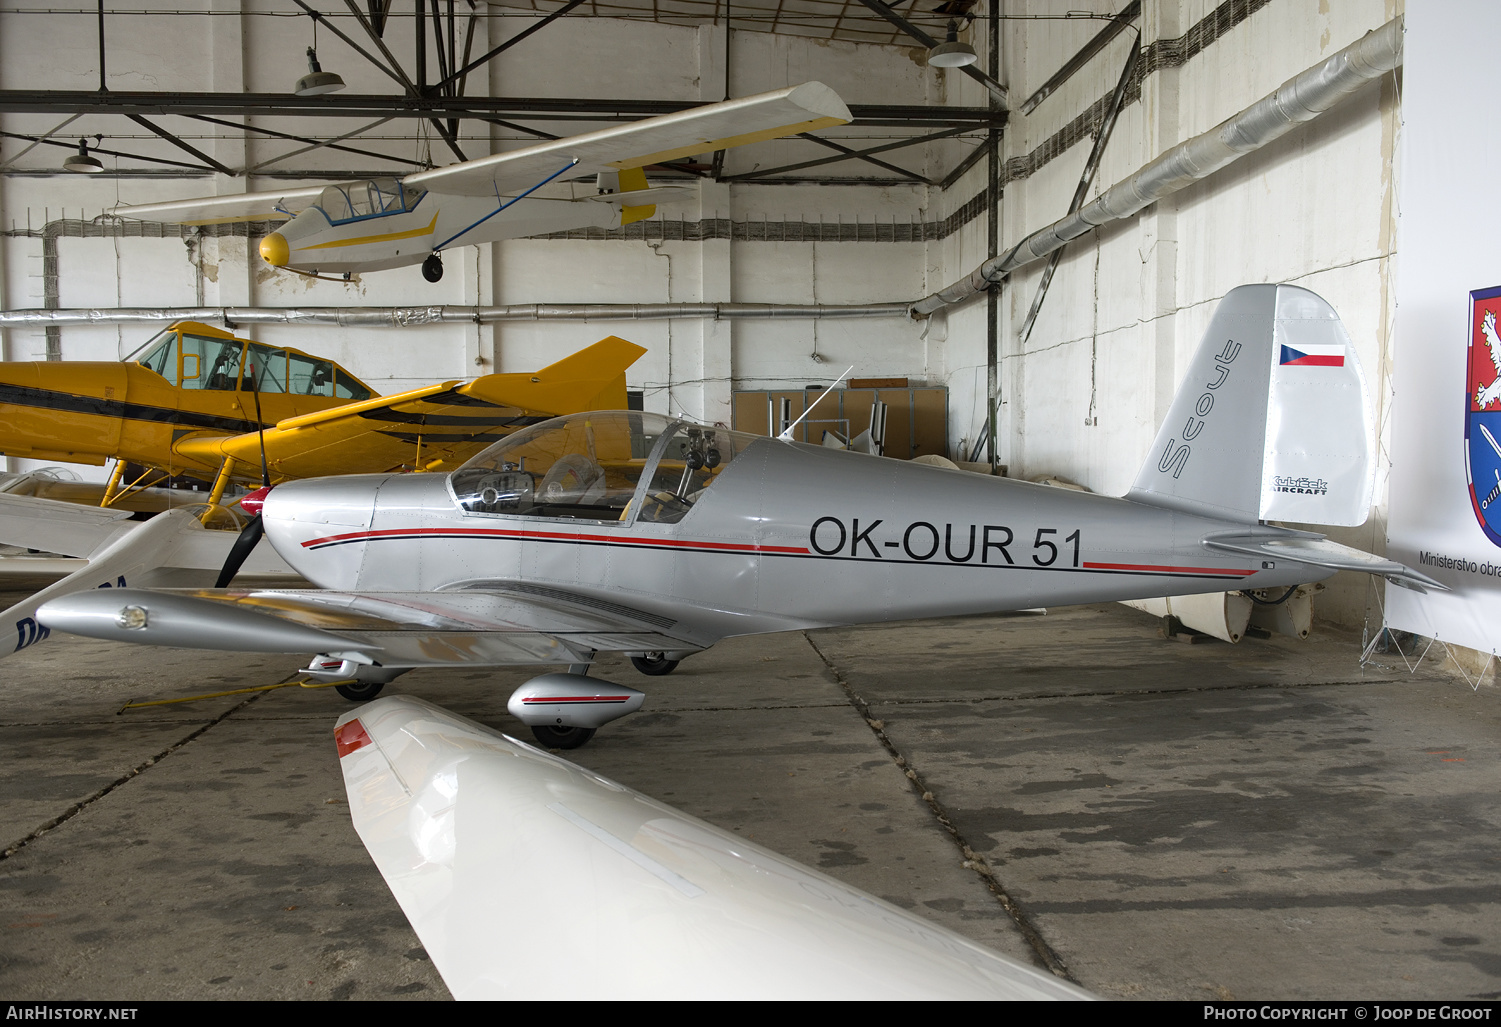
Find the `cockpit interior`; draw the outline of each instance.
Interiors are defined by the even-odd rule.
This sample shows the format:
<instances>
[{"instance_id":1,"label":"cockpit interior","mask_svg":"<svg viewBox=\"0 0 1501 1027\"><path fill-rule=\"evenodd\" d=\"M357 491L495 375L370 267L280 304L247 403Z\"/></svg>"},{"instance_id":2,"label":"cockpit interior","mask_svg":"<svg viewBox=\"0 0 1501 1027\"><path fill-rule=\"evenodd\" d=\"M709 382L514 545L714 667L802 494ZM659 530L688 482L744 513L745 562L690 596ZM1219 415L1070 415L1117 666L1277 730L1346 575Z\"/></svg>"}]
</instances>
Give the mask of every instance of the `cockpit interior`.
<instances>
[{"instance_id":1,"label":"cockpit interior","mask_svg":"<svg viewBox=\"0 0 1501 1027\"><path fill-rule=\"evenodd\" d=\"M294 350L272 347L239 339L205 325L181 323L164 330L138 350L137 362L182 389L273 393L327 397L359 402L374 395L372 390L335 363Z\"/></svg>"},{"instance_id":2,"label":"cockpit interior","mask_svg":"<svg viewBox=\"0 0 1501 1027\"><path fill-rule=\"evenodd\" d=\"M767 441L758 436L638 411L586 412L550 420L511 435L486 449L449 476L454 501L469 514L565 518L622 523L641 521L671 523L681 520L750 444Z\"/></svg>"}]
</instances>

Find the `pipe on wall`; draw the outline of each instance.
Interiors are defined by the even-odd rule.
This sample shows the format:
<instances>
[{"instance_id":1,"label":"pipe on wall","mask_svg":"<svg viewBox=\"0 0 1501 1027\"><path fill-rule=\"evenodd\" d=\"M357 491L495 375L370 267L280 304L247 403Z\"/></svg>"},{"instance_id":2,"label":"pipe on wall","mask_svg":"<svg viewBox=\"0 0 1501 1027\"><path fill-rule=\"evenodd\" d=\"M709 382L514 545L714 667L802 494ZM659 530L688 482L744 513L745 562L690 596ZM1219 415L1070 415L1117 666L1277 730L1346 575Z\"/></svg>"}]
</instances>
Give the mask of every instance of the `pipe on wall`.
<instances>
[{"instance_id":1,"label":"pipe on wall","mask_svg":"<svg viewBox=\"0 0 1501 1027\"><path fill-rule=\"evenodd\" d=\"M1013 271L1053 252L1073 240L1108 222L1128 219L1150 204L1208 176L1322 114L1366 84L1397 67L1402 61L1403 20L1400 16L1284 83L1276 90L1209 131L1177 145L1075 212L1028 236L1000 256L987 260L968 276L910 305L910 316L920 318L980 293Z\"/></svg>"},{"instance_id":2,"label":"pipe on wall","mask_svg":"<svg viewBox=\"0 0 1501 1027\"><path fill-rule=\"evenodd\" d=\"M401 328L435 324L481 324L514 321L614 321L695 318L725 319L908 318L907 302L842 305L835 304L683 303L642 304L519 304L485 307L449 306L368 308L362 307L315 307L293 308L253 307L61 309L24 309L0 311L0 327L168 323L187 320L221 322L228 326L255 324Z\"/></svg>"}]
</instances>

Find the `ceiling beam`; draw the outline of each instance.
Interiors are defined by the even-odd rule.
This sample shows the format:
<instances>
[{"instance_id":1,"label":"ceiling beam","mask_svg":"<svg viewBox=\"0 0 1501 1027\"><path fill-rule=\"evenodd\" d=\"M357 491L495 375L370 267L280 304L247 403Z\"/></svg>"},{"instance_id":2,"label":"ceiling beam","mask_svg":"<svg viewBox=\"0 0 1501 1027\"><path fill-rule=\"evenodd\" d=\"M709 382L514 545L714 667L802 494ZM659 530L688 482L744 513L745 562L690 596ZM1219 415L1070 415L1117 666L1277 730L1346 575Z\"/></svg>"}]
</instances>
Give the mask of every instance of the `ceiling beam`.
<instances>
[{"instance_id":1,"label":"ceiling beam","mask_svg":"<svg viewBox=\"0 0 1501 1027\"><path fill-rule=\"evenodd\" d=\"M576 99L541 97L461 97L329 94L304 97L288 94L121 92L34 90L0 90L0 114L29 113L65 115L76 114L249 116L395 118L496 117L542 121L580 120L625 122L699 107L700 102L677 100ZM1006 112L977 107L850 104L856 127L923 125L986 128L1005 126Z\"/></svg>"},{"instance_id":2,"label":"ceiling beam","mask_svg":"<svg viewBox=\"0 0 1501 1027\"><path fill-rule=\"evenodd\" d=\"M562 7L513 36L480 57L467 63L461 68L447 75L437 86L441 87L445 86L469 73L557 19L562 17L586 1L584 0L571 0Z\"/></svg>"},{"instance_id":3,"label":"ceiling beam","mask_svg":"<svg viewBox=\"0 0 1501 1027\"><path fill-rule=\"evenodd\" d=\"M756 179L771 175L825 165L851 159L860 159L900 174L906 178L928 184L935 184L915 173L871 158L875 154L952 137L971 130L961 127L930 134L899 140L860 150L855 150L826 139L804 133L801 137L841 151L839 155L782 166L756 170L740 174L722 177L721 181L732 182Z\"/></svg>"},{"instance_id":4,"label":"ceiling beam","mask_svg":"<svg viewBox=\"0 0 1501 1027\"><path fill-rule=\"evenodd\" d=\"M197 158L214 171L232 177L237 177L237 172L225 166L207 154L138 114L127 114L130 120L144 127L172 145Z\"/></svg>"},{"instance_id":5,"label":"ceiling beam","mask_svg":"<svg viewBox=\"0 0 1501 1027\"><path fill-rule=\"evenodd\" d=\"M1020 109L1020 114L1027 115L1093 58L1118 34L1129 26L1129 22L1140 14L1141 0L1133 0L1121 12L1110 19L1110 23L1095 36L1077 53L1071 58L1033 94L1025 102Z\"/></svg>"},{"instance_id":6,"label":"ceiling beam","mask_svg":"<svg viewBox=\"0 0 1501 1027\"><path fill-rule=\"evenodd\" d=\"M941 42L879 0L860 0L866 7L930 49ZM992 77L979 69L975 64L960 66L958 70L982 84L999 102L1003 108L1008 106L1008 96L1006 88Z\"/></svg>"}]
</instances>

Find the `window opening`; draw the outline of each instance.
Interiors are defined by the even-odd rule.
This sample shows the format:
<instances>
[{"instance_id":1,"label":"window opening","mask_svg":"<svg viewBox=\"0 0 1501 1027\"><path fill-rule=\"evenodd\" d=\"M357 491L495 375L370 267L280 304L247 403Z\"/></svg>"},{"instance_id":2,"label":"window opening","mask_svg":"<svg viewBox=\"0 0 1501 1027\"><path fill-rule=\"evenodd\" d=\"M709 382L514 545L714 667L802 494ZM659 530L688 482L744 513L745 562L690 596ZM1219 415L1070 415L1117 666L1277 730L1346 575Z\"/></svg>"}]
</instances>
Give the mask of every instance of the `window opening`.
<instances>
[{"instance_id":1,"label":"window opening","mask_svg":"<svg viewBox=\"0 0 1501 1027\"><path fill-rule=\"evenodd\" d=\"M240 366L244 344L240 340L200 336L185 332L181 336L181 373L180 384L183 389L226 391L236 390L240 383Z\"/></svg>"},{"instance_id":2,"label":"window opening","mask_svg":"<svg viewBox=\"0 0 1501 1027\"><path fill-rule=\"evenodd\" d=\"M517 515L629 522L636 516L647 521L670 523L680 520L716 480L731 460L758 437L722 429L704 428L650 413L614 411L572 415L551 420L513 434L476 456L450 476L450 487L459 506L470 513Z\"/></svg>"},{"instance_id":3,"label":"window opening","mask_svg":"<svg viewBox=\"0 0 1501 1027\"><path fill-rule=\"evenodd\" d=\"M327 186L322 192L316 206L333 225L411 211L426 193L410 189L394 178L388 178Z\"/></svg>"},{"instance_id":4,"label":"window opening","mask_svg":"<svg viewBox=\"0 0 1501 1027\"><path fill-rule=\"evenodd\" d=\"M136 362L161 376L174 385L178 384L178 332L172 329L168 329L159 334L156 339L146 345L146 353Z\"/></svg>"},{"instance_id":5,"label":"window opening","mask_svg":"<svg viewBox=\"0 0 1501 1027\"><path fill-rule=\"evenodd\" d=\"M248 346L250 353L250 364L244 385L246 391L258 391L264 393L284 393L288 391L286 387L288 363L288 355L286 350L272 348L253 343Z\"/></svg>"}]
</instances>

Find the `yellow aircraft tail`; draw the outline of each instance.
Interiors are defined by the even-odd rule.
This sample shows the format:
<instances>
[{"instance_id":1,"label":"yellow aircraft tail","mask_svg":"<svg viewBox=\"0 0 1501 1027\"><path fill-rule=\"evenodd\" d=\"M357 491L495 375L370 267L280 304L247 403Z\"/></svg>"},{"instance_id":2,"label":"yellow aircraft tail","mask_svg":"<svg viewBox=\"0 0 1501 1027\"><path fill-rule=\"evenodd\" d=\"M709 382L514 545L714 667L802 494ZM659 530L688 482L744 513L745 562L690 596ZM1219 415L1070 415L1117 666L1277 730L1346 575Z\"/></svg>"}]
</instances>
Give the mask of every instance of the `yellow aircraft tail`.
<instances>
[{"instance_id":1,"label":"yellow aircraft tail","mask_svg":"<svg viewBox=\"0 0 1501 1027\"><path fill-rule=\"evenodd\" d=\"M611 336L533 373L495 374L483 377L461 387L460 391L488 402L513 406L532 411L560 414L600 409L626 409L625 370L646 352L645 348L615 336Z\"/></svg>"},{"instance_id":2,"label":"yellow aircraft tail","mask_svg":"<svg viewBox=\"0 0 1501 1027\"><path fill-rule=\"evenodd\" d=\"M644 169L640 168L630 168L619 171L619 180L621 193L648 189L648 185ZM656 211L656 204L634 206L626 205L621 208L621 225L623 226L652 217Z\"/></svg>"}]
</instances>

